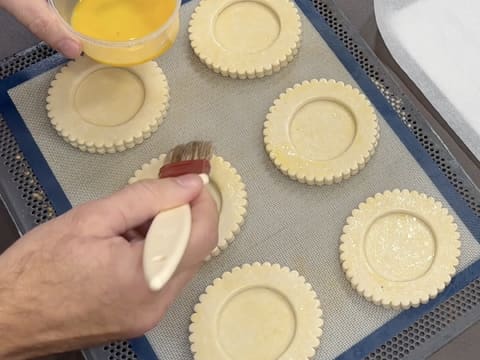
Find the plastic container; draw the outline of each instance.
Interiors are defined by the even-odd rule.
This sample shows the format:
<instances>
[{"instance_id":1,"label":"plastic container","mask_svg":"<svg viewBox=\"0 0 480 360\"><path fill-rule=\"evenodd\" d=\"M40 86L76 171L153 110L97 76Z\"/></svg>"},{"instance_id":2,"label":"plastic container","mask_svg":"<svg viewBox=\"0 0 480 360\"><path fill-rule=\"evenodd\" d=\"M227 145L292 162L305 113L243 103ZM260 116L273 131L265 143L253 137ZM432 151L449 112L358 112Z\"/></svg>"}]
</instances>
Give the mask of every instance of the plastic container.
<instances>
[{"instance_id":1,"label":"plastic container","mask_svg":"<svg viewBox=\"0 0 480 360\"><path fill-rule=\"evenodd\" d=\"M82 42L84 51L88 56L101 63L118 66L128 66L143 63L160 56L164 53L172 46L176 39L179 29L179 11L181 4L181 0L176 0L176 8L170 17L164 25L153 32L141 38L128 41L106 41L92 38L73 29L71 25L71 17L78 0L48 0L50 5L70 32Z\"/></svg>"}]
</instances>

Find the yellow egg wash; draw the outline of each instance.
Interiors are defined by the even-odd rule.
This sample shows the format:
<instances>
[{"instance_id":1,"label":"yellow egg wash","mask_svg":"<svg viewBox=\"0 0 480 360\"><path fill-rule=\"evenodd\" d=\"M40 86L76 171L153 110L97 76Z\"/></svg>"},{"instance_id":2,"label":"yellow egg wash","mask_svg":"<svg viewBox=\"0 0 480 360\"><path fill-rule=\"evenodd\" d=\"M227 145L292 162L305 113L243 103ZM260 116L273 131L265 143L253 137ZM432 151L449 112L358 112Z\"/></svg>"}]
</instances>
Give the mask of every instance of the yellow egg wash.
<instances>
[{"instance_id":1,"label":"yellow egg wash","mask_svg":"<svg viewBox=\"0 0 480 360\"><path fill-rule=\"evenodd\" d=\"M161 28L168 20L174 12L176 5L176 0L79 0L72 14L71 23L72 27L77 31L92 38L108 41L127 41L141 38Z\"/></svg>"}]
</instances>

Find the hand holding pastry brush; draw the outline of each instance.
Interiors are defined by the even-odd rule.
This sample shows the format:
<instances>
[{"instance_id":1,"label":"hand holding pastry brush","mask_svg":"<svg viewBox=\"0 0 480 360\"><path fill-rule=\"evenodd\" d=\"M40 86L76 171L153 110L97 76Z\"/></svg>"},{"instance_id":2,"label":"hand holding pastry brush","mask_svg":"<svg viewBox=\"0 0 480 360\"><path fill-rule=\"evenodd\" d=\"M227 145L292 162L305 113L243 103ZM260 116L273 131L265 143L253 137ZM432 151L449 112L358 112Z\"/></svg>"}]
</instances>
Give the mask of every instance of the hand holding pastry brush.
<instances>
[{"instance_id":1,"label":"hand holding pastry brush","mask_svg":"<svg viewBox=\"0 0 480 360\"><path fill-rule=\"evenodd\" d=\"M151 290L158 291L165 285L172 276L181 260L189 242L192 223L190 203L159 213L153 220L145 239L143 258L144 274ZM208 142L196 141L176 146L167 154L164 165L159 172L159 178L176 177L188 174L199 174L205 184L209 183L210 161L213 152L212 144Z\"/></svg>"}]
</instances>

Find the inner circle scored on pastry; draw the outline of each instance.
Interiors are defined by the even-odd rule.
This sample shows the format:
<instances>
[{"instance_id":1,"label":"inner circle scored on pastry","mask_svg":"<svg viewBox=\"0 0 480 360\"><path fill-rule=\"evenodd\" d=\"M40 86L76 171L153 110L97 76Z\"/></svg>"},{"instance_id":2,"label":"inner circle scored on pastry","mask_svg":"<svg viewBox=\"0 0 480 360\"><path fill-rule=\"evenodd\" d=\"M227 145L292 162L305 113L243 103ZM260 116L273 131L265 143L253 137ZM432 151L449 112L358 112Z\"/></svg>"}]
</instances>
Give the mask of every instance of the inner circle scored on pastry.
<instances>
[{"instance_id":1,"label":"inner circle scored on pastry","mask_svg":"<svg viewBox=\"0 0 480 360\"><path fill-rule=\"evenodd\" d=\"M210 182L207 187L215 202L219 213L218 246L211 252L211 256L216 256L227 247L229 243L233 241L235 236L240 232L240 226L244 223L244 219L248 202L244 184L240 176L230 163L226 161L222 158L214 155L210 161L211 167L210 176ZM141 180L158 178L159 170L163 166L165 158L165 153L158 158L153 159L148 163L143 165L141 169L137 170L129 182L131 184Z\"/></svg>"},{"instance_id":2,"label":"inner circle scored on pastry","mask_svg":"<svg viewBox=\"0 0 480 360\"><path fill-rule=\"evenodd\" d=\"M365 96L352 86L333 80L320 79L304 82L286 90L273 104L264 125L264 140L267 152L277 168L291 178L303 183L319 185L337 183L358 173L366 164L375 152L379 136L379 126L375 111Z\"/></svg>"},{"instance_id":3,"label":"inner circle scored on pastry","mask_svg":"<svg viewBox=\"0 0 480 360\"><path fill-rule=\"evenodd\" d=\"M356 290L370 301L388 308L403 308L416 307L431 300L448 285L456 270L460 253L460 242L457 227L447 209L431 197L417 192L399 189L370 197L356 209L347 220L341 240L340 255L342 266L348 279Z\"/></svg>"},{"instance_id":4,"label":"inner circle scored on pastry","mask_svg":"<svg viewBox=\"0 0 480 360\"><path fill-rule=\"evenodd\" d=\"M125 68L120 68L99 64L84 56L65 65L52 82L48 93L47 102L48 115L52 124L60 136L67 142L83 151L102 153L111 153L125 150L141 143L155 132L167 113L169 102L169 88L165 75L155 62L149 62L141 65Z\"/></svg>"},{"instance_id":5,"label":"inner circle scored on pastry","mask_svg":"<svg viewBox=\"0 0 480 360\"><path fill-rule=\"evenodd\" d=\"M312 288L297 272L277 265L255 263L234 268L231 272L227 272L213 282L200 297L200 301L195 307L195 311L191 318L190 333L191 347L195 360L265 360L288 359L305 360L313 357L321 335L323 323L319 300Z\"/></svg>"},{"instance_id":6,"label":"inner circle scored on pastry","mask_svg":"<svg viewBox=\"0 0 480 360\"><path fill-rule=\"evenodd\" d=\"M216 72L234 78L254 78L272 74L288 64L298 52L301 36L301 23L297 8L291 0L264 0L260 1L240 0L202 0L192 16L189 26L189 34L192 48L201 61Z\"/></svg>"}]
</instances>

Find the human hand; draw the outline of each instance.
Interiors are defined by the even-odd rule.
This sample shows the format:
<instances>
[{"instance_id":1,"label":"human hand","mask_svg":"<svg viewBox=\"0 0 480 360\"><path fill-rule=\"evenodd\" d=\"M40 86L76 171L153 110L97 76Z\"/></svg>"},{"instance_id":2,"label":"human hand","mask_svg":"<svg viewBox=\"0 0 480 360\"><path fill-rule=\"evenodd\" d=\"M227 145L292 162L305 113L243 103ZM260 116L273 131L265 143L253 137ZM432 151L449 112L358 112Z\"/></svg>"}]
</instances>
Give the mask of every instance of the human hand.
<instances>
[{"instance_id":1,"label":"human hand","mask_svg":"<svg viewBox=\"0 0 480 360\"><path fill-rule=\"evenodd\" d=\"M202 263L217 243L218 216L216 206L198 175L188 175L180 178L145 181L134 184L107 198L84 204L53 220L36 228L18 241L0 257L0 350L0 358L14 359L31 357L90 346L113 340L139 336L156 325L166 311L169 305L198 270ZM162 290L157 293L150 292L143 273L142 260L144 234L150 220L161 211L176 207L190 202L192 211L192 228L190 241L185 254L175 274Z\"/></svg>"},{"instance_id":2,"label":"human hand","mask_svg":"<svg viewBox=\"0 0 480 360\"><path fill-rule=\"evenodd\" d=\"M28 28L31 32L67 57L70 58L76 58L80 56L82 51L81 43L77 39L73 38L64 26L51 10L48 5L46 0L0 0L0 7L9 12Z\"/></svg>"}]
</instances>

